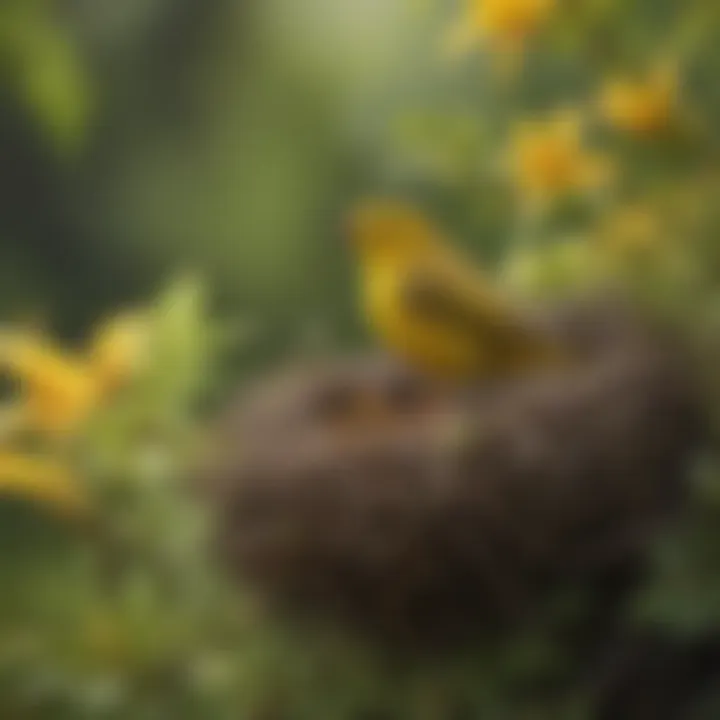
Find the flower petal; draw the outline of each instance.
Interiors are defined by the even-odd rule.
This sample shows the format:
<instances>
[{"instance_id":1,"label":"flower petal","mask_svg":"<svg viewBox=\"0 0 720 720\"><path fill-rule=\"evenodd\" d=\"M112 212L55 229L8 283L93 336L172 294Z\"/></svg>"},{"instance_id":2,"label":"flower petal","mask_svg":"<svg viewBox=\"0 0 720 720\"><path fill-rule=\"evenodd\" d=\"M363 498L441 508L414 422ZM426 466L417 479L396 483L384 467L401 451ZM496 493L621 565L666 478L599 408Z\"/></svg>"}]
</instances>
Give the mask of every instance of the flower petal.
<instances>
[{"instance_id":1,"label":"flower petal","mask_svg":"<svg viewBox=\"0 0 720 720\"><path fill-rule=\"evenodd\" d=\"M65 516L75 517L86 514L89 509L88 499L76 479L67 468L51 460L7 451L0 451L0 496L20 497L54 510Z\"/></svg>"}]
</instances>

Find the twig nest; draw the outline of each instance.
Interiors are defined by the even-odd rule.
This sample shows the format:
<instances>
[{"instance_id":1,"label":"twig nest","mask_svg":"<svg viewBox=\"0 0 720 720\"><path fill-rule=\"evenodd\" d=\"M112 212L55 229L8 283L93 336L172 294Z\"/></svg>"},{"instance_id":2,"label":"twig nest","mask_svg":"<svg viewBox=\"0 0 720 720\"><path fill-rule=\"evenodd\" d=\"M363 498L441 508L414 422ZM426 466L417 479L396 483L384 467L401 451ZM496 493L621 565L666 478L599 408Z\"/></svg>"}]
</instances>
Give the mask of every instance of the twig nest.
<instances>
[{"instance_id":1,"label":"twig nest","mask_svg":"<svg viewBox=\"0 0 720 720\"><path fill-rule=\"evenodd\" d=\"M581 352L582 359L574 369L458 389L431 382L386 358L368 357L333 360L283 372L250 389L221 422L216 468L204 479L218 507L221 547L232 568L269 600L340 618L361 630L440 636L522 618L550 588L569 580L595 577L640 557L662 521L680 504L687 465L701 436L702 423L688 374L672 342L622 311L577 307L553 315L550 324Z\"/></svg>"}]
</instances>

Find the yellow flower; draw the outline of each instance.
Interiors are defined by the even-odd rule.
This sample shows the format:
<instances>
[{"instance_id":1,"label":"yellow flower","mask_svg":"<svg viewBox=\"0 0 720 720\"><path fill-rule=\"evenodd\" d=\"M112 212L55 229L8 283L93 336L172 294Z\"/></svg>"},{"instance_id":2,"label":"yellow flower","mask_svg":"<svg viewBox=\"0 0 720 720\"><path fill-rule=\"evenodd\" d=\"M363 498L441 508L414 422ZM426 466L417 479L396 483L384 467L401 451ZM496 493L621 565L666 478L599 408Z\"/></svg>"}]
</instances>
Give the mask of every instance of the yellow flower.
<instances>
[{"instance_id":1,"label":"yellow flower","mask_svg":"<svg viewBox=\"0 0 720 720\"><path fill-rule=\"evenodd\" d=\"M6 334L0 341L0 365L19 379L21 394L21 412L23 424L27 427L51 434L62 434L76 430L87 418L98 402L98 386L82 359L65 352L46 339L38 336L17 332Z\"/></svg>"},{"instance_id":2,"label":"yellow flower","mask_svg":"<svg viewBox=\"0 0 720 720\"><path fill-rule=\"evenodd\" d=\"M523 42L537 31L548 19L556 4L555 0L470 0L470 15L474 25L488 36L512 42Z\"/></svg>"},{"instance_id":3,"label":"yellow flower","mask_svg":"<svg viewBox=\"0 0 720 720\"><path fill-rule=\"evenodd\" d=\"M487 38L490 42L502 48L518 50L546 24L557 4L557 0L466 0L466 7L457 25L452 29L449 40L450 49L462 53L483 38Z\"/></svg>"},{"instance_id":4,"label":"yellow flower","mask_svg":"<svg viewBox=\"0 0 720 720\"><path fill-rule=\"evenodd\" d=\"M5 496L18 497L35 502L66 516L76 517L85 514L89 509L88 499L83 491L81 486L68 470L61 465L48 459L6 451L0 451L0 497Z\"/></svg>"},{"instance_id":5,"label":"yellow flower","mask_svg":"<svg viewBox=\"0 0 720 720\"><path fill-rule=\"evenodd\" d=\"M581 119L574 113L559 113L549 119L538 121L521 123L516 130L509 149L510 171L520 196L525 200L546 202L568 194L598 189L612 177L612 165L606 157L590 152L583 146Z\"/></svg>"},{"instance_id":6,"label":"yellow flower","mask_svg":"<svg viewBox=\"0 0 720 720\"><path fill-rule=\"evenodd\" d=\"M641 136L651 137L663 133L671 127L676 114L678 95L678 75L675 69L664 67L654 71L650 76L643 79L613 79L607 82L600 93L599 104L601 113L609 124L622 131Z\"/></svg>"},{"instance_id":7,"label":"yellow flower","mask_svg":"<svg viewBox=\"0 0 720 720\"><path fill-rule=\"evenodd\" d=\"M77 431L120 385L137 371L146 351L149 332L147 325L139 315L124 315L109 321L98 330L87 356L72 354L58 347L45 337L16 331L0 335L0 366L19 380L21 393L20 404L16 414L19 424L23 427L55 436L67 435Z\"/></svg>"}]
</instances>

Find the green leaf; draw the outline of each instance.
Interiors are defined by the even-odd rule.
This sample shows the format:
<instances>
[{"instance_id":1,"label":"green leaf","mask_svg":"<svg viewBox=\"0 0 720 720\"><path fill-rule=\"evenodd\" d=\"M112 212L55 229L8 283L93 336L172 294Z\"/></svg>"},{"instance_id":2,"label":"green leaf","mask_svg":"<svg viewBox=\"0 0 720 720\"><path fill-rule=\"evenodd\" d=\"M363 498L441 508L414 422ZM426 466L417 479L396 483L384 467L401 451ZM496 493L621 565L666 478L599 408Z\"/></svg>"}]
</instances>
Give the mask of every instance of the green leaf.
<instances>
[{"instance_id":1,"label":"green leaf","mask_svg":"<svg viewBox=\"0 0 720 720\"><path fill-rule=\"evenodd\" d=\"M86 135L92 113L93 102L90 80L78 48L66 27L57 19L54 4L49 2L33 2L29 0L25 3L11 2L0 8L0 79L10 83L19 100L58 153L65 157L76 153L81 147Z\"/></svg>"}]
</instances>

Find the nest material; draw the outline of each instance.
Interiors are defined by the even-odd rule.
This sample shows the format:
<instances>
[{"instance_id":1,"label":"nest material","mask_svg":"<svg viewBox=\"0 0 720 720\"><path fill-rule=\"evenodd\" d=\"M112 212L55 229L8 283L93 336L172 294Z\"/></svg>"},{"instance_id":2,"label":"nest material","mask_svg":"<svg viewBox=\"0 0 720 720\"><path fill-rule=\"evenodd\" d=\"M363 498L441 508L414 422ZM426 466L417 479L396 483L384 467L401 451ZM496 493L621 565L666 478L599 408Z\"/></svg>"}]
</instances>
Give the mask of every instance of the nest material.
<instances>
[{"instance_id":1,"label":"nest material","mask_svg":"<svg viewBox=\"0 0 720 720\"><path fill-rule=\"evenodd\" d=\"M205 479L219 510L222 551L235 570L271 600L342 618L363 630L441 636L521 618L550 587L569 580L602 577L640 558L659 526L682 502L685 471L701 436L702 423L688 374L672 342L623 311L577 307L553 315L550 323L583 357L574 369L457 390L434 383L387 359L374 357L333 360L271 376L233 406L220 426L218 464Z\"/></svg>"}]
</instances>

